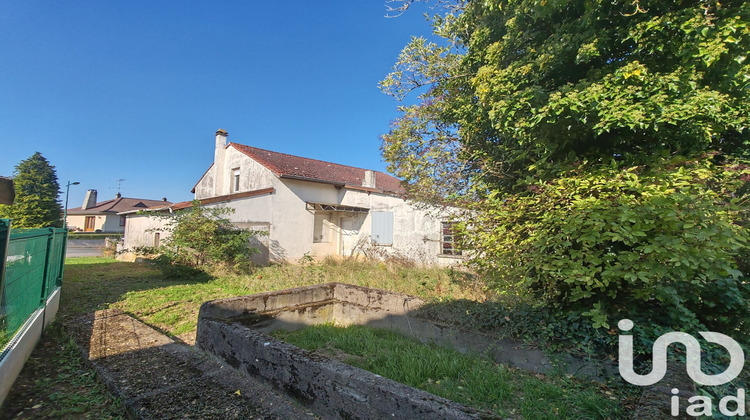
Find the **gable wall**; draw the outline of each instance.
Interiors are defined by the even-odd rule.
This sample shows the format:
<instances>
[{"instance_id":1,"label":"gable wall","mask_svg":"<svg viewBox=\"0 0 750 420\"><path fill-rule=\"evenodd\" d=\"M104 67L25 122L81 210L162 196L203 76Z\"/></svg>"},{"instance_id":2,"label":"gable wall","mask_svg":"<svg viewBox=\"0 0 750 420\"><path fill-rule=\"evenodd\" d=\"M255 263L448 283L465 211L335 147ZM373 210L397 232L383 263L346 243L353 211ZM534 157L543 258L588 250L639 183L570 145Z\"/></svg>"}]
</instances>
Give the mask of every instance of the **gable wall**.
<instances>
[{"instance_id":1,"label":"gable wall","mask_svg":"<svg viewBox=\"0 0 750 420\"><path fill-rule=\"evenodd\" d=\"M215 196L214 192L216 165L213 166L212 165L195 186L195 194L194 199L200 199Z\"/></svg>"},{"instance_id":2,"label":"gable wall","mask_svg":"<svg viewBox=\"0 0 750 420\"><path fill-rule=\"evenodd\" d=\"M239 192L256 190L275 186L274 182L277 178L272 172L249 157L232 147L227 147L224 154L224 174L216 174L217 165L213 165L201 179L195 189L195 198L200 199L230 194L237 191L232 191L232 177L233 169L239 168L240 174L240 188ZM216 190L216 176L221 176L223 181L219 191Z\"/></svg>"}]
</instances>

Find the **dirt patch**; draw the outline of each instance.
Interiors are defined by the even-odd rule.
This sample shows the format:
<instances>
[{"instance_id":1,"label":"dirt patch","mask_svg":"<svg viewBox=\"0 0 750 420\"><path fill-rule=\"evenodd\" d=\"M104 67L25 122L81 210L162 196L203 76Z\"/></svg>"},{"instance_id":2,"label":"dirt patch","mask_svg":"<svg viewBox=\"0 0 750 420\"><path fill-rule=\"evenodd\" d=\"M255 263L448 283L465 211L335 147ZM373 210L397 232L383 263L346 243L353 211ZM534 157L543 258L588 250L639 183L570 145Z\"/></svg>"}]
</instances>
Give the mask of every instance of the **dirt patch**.
<instances>
[{"instance_id":1,"label":"dirt patch","mask_svg":"<svg viewBox=\"0 0 750 420\"><path fill-rule=\"evenodd\" d=\"M175 339L179 342L186 345L190 346L194 346L196 338L196 332L197 331L193 330L176 336Z\"/></svg>"},{"instance_id":2,"label":"dirt patch","mask_svg":"<svg viewBox=\"0 0 750 420\"><path fill-rule=\"evenodd\" d=\"M72 336L81 348L83 354L90 361L109 388L122 399L128 410L142 419L211 418L313 419L314 415L300 407L294 402L259 382L241 376L235 371L200 352L180 344L124 313L114 310L101 311L68 321L66 325Z\"/></svg>"},{"instance_id":3,"label":"dirt patch","mask_svg":"<svg viewBox=\"0 0 750 420\"><path fill-rule=\"evenodd\" d=\"M96 372L80 358L78 349L65 333L59 323L55 323L47 329L42 339L33 352L13 386L0 412L0 419L45 419L56 418L69 419L85 417L95 419L116 419L125 418L125 409L121 402L107 390L105 386L97 379Z\"/></svg>"}]
</instances>

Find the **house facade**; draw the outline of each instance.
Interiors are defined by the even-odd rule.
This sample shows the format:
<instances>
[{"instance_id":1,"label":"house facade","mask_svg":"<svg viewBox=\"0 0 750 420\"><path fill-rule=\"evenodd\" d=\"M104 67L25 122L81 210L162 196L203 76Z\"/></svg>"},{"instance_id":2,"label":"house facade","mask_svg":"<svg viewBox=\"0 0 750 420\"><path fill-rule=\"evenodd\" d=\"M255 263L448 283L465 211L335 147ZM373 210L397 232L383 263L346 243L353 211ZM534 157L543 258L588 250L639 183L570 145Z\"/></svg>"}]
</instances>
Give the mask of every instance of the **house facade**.
<instances>
[{"instance_id":1,"label":"house facade","mask_svg":"<svg viewBox=\"0 0 750 420\"><path fill-rule=\"evenodd\" d=\"M460 262L460 255L453 249L449 226L450 210L416 206L407 201L399 180L385 173L265 150L230 142L226 131L218 130L215 137L214 162L191 190L204 206L226 206L235 209L228 217L238 227L267 232L266 236L259 236L257 246L262 252L255 258L258 263L296 261L304 256L319 257L332 255L346 257L360 253L391 254L419 262L446 265ZM169 234L158 229L159 218L142 214L131 216L123 247L152 246ZM156 208L151 211L174 211L186 207L186 202L168 208Z\"/></svg>"},{"instance_id":2,"label":"house facade","mask_svg":"<svg viewBox=\"0 0 750 420\"><path fill-rule=\"evenodd\" d=\"M97 190L88 190L81 207L68 209L66 221L68 229L77 231L111 233L123 233L126 225L126 216L118 213L130 211L144 210L150 207L172 205L165 199L157 200L122 197L119 192L114 199L97 202Z\"/></svg>"}]
</instances>

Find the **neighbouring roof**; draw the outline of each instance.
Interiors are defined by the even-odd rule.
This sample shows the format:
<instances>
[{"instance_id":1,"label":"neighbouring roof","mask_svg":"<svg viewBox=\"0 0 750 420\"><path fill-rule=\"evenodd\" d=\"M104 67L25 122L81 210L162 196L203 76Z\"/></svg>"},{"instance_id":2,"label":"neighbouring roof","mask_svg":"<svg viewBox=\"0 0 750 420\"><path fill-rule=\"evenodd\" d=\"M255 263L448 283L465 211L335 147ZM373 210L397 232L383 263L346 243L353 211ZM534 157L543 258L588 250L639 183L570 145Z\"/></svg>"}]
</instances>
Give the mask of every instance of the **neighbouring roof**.
<instances>
[{"instance_id":1,"label":"neighbouring roof","mask_svg":"<svg viewBox=\"0 0 750 420\"><path fill-rule=\"evenodd\" d=\"M168 206L172 204L171 202L160 200L156 200L133 198L120 197L114 199L96 203L97 204L84 210L80 207L67 210L69 215L82 214L93 214L110 213L114 214L134 210L144 210L151 207L162 206Z\"/></svg>"},{"instance_id":2,"label":"neighbouring roof","mask_svg":"<svg viewBox=\"0 0 750 420\"><path fill-rule=\"evenodd\" d=\"M231 142L226 147L232 147L256 161L280 177L327 183L361 189L399 194L404 194L405 190L401 185L400 180L384 172L375 171L375 188L363 187L363 180L365 176L366 169L276 152Z\"/></svg>"}]
</instances>

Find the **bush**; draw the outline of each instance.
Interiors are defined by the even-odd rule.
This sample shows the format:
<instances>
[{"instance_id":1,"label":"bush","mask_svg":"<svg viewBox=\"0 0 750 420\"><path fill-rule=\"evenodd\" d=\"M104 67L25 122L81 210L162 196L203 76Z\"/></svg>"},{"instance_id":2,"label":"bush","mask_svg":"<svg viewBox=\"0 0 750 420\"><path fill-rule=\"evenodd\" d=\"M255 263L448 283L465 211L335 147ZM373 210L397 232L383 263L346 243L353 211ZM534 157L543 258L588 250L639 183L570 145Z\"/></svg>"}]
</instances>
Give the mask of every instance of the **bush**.
<instances>
[{"instance_id":1,"label":"bush","mask_svg":"<svg viewBox=\"0 0 750 420\"><path fill-rule=\"evenodd\" d=\"M170 234L159 251L161 255L158 261L161 267L172 266L179 266L189 268L188 272L208 268L227 267L236 269L244 267L250 264L250 256L258 250L250 246L250 238L263 233L238 228L234 226L224 216L232 212L232 208L209 208L201 206L199 202L194 201L192 207L172 214L165 228ZM182 270L169 270L182 274Z\"/></svg>"},{"instance_id":2,"label":"bush","mask_svg":"<svg viewBox=\"0 0 750 420\"><path fill-rule=\"evenodd\" d=\"M495 289L521 294L561 315L581 314L590 319L595 328L609 328L622 318L644 321L654 326L654 334L662 330L659 326L681 330L708 329L727 332L735 338L750 325L748 285L741 280L740 259L748 250L748 235L743 225L746 217L743 205L746 182L750 177L747 167L730 162L718 163L714 155L693 161L677 160L665 166L619 168L614 166L574 170L556 180L532 185L527 194L491 198L479 205L471 220L462 224L464 247L474 250L473 264L489 276Z\"/></svg>"}]
</instances>

